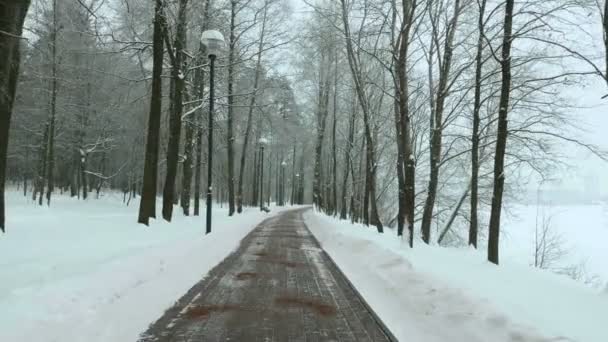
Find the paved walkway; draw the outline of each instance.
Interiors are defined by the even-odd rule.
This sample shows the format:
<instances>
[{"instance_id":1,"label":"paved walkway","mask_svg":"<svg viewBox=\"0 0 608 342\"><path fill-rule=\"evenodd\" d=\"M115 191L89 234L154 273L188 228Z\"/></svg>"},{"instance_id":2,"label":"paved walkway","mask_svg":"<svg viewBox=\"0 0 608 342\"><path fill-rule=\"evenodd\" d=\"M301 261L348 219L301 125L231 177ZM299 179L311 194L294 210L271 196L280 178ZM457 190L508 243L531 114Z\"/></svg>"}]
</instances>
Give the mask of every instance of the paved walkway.
<instances>
[{"instance_id":1,"label":"paved walkway","mask_svg":"<svg viewBox=\"0 0 608 342\"><path fill-rule=\"evenodd\" d=\"M261 341L289 342L294 341L395 341L363 301L333 262L322 249L304 224L301 210L292 210L266 220L253 230L241 243L239 248L211 271L208 277L197 284L142 335L141 342L154 342L234 341L238 342Z\"/></svg>"}]
</instances>

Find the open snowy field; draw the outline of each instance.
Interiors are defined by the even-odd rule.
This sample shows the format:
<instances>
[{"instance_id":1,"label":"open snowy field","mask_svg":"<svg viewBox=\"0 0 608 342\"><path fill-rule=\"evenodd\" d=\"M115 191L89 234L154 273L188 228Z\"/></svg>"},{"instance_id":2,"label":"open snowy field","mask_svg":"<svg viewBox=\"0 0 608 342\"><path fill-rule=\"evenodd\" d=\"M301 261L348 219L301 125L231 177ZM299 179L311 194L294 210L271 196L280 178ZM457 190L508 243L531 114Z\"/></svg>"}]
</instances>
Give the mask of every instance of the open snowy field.
<instances>
[{"instance_id":1,"label":"open snowy field","mask_svg":"<svg viewBox=\"0 0 608 342\"><path fill-rule=\"evenodd\" d=\"M209 235L204 235L204 217L184 217L179 212L170 224L161 220L153 221L150 227L137 224L138 199L126 208L120 195L108 195L98 200L80 201L62 196L54 196L51 208L38 206L15 191L8 194L8 233L0 236L0 342L31 341L68 341L131 342L194 284L239 245L239 241L260 222L271 215L253 209L229 219L225 209L217 208L214 215L214 231Z\"/></svg>"},{"instance_id":2,"label":"open snowy field","mask_svg":"<svg viewBox=\"0 0 608 342\"><path fill-rule=\"evenodd\" d=\"M413 250L408 248L405 242L391 232L379 235L372 226L355 225L316 213L310 212L305 215L308 226L326 250L400 341L484 341L569 341L602 342L608 341L608 330L604 327L608 316L608 290L599 292L569 278L533 268L522 262L503 256L499 268L486 261L485 250L475 250L426 246L418 239ZM511 240L518 235L512 234Z\"/></svg>"},{"instance_id":3,"label":"open snowy field","mask_svg":"<svg viewBox=\"0 0 608 342\"><path fill-rule=\"evenodd\" d=\"M534 264L534 241L537 218L541 226L543 217L549 221L555 235L561 239L566 254L556 263L556 267L566 267L583 264L587 278L596 276L598 283L608 284L608 250L606 242L608 238L608 204L604 203L582 205L547 205L538 207L534 205L516 205L505 215L503 230L501 237L501 253L503 258L525 264Z\"/></svg>"}]
</instances>

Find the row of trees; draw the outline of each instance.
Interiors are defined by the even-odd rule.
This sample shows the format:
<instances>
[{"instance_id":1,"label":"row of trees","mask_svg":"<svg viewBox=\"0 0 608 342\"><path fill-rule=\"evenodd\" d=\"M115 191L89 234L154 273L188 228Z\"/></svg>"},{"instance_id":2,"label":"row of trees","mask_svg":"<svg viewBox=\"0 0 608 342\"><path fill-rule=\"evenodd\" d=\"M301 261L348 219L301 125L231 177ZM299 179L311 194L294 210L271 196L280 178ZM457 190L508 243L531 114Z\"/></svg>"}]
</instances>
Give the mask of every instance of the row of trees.
<instances>
[{"instance_id":1,"label":"row of trees","mask_svg":"<svg viewBox=\"0 0 608 342\"><path fill-rule=\"evenodd\" d=\"M205 188L207 151L209 88L207 56L199 40L202 31L213 28L226 33L228 44L224 54L218 56L216 81L215 143L210 153L217 161L213 170L216 196L229 203L230 215L244 207L289 196L292 203L304 202L304 173L308 172L305 160L307 131L306 118L299 112L291 82L273 65L292 38L282 23L287 20L289 9L285 2L274 0L246 1L157 1L154 8L143 0L109 1L38 0L31 4L23 41L16 40L16 47L21 46L23 59L16 99L6 168L8 179L23 187L24 194L50 206L52 194L61 191L86 200L93 190L98 197L104 189L118 189L124 192L126 202L141 194L140 222L147 224L150 217L156 217L156 195L162 193L162 217L169 222L173 215L173 206L179 203L184 214L200 214L200 190ZM267 139L265 162L261 163L259 140ZM265 167L264 184L260 183L261 164Z\"/></svg>"},{"instance_id":2,"label":"row of trees","mask_svg":"<svg viewBox=\"0 0 608 342\"><path fill-rule=\"evenodd\" d=\"M307 68L301 69L308 83L301 88L317 100L310 105L317 119L313 197L316 206L329 214L345 218L348 211L352 220L375 226L380 233L387 226L396 226L398 236L407 229L409 244L413 246L416 225L424 243L465 243L477 247L480 234L488 237L488 260L498 265L500 224L505 195L513 197L526 185L525 179L543 179L568 161L559 147L567 142L579 146L605 159L604 151L577 138L575 110L580 104L567 96L568 90L578 88L593 76L606 79L603 63L594 53L603 33L602 47L606 47L606 5L591 1L552 1L517 3L513 1L417 0L339 0L309 3L314 12L307 21L318 25L306 32L310 41L301 63L316 66L316 72ZM603 31L587 27L588 17L603 24ZM345 156L341 161L336 159L337 150Z\"/></svg>"}]
</instances>

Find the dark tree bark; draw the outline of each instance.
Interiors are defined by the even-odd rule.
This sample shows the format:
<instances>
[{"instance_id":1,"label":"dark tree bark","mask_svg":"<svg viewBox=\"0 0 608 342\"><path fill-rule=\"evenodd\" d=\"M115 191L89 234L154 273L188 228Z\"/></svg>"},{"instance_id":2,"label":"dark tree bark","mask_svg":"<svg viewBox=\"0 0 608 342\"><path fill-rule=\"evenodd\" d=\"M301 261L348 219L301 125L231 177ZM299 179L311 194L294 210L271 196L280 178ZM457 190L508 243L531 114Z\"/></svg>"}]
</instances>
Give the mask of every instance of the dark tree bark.
<instances>
[{"instance_id":1,"label":"dark tree bark","mask_svg":"<svg viewBox=\"0 0 608 342\"><path fill-rule=\"evenodd\" d=\"M28 184L28 180L29 170L23 170L23 193L25 198L27 195ZM25 160L25 164L28 165L29 165L29 149L27 146L24 148Z\"/></svg>"},{"instance_id":2,"label":"dark tree bark","mask_svg":"<svg viewBox=\"0 0 608 342\"><path fill-rule=\"evenodd\" d=\"M79 139L79 145L80 145L77 157L79 160L79 168L78 170L79 174L78 176L80 181L79 184L78 191L80 191L80 185L82 188L82 199L86 201L88 194L88 178L86 172L87 163L89 154L84 145L85 144L86 130L88 126L89 122L90 99L91 95L91 84L90 81L87 85L87 110L84 111L80 118Z\"/></svg>"},{"instance_id":3,"label":"dark tree bark","mask_svg":"<svg viewBox=\"0 0 608 342\"><path fill-rule=\"evenodd\" d=\"M252 198L251 205L253 206L257 206L259 198L258 194L259 176L259 161L260 163L259 156L259 150L257 142L254 146L254 168L253 172L252 193Z\"/></svg>"},{"instance_id":4,"label":"dark tree bark","mask_svg":"<svg viewBox=\"0 0 608 342\"><path fill-rule=\"evenodd\" d=\"M440 72L435 105L431 110L430 141L430 173L426 199L423 214L421 226L422 238L425 243L430 244L431 226L438 185L441 153L442 148L443 118L445 103L450 88L449 81L453 52L453 42L461 8L459 0L454 1L454 14L446 30L447 36L445 40Z\"/></svg>"},{"instance_id":5,"label":"dark tree bark","mask_svg":"<svg viewBox=\"0 0 608 342\"><path fill-rule=\"evenodd\" d=\"M172 69L172 77L174 84L174 93L172 99L173 110L171 111L170 122L170 131L167 152L167 168L165 182L163 192L163 205L162 212L163 218L167 221L171 222L174 202L175 190L179 153L179 147L181 135L182 118L183 110L183 93L185 85L184 69L186 41L186 20L187 0L180 0L179 4L176 35L174 45L175 53L175 57Z\"/></svg>"},{"instance_id":6,"label":"dark tree bark","mask_svg":"<svg viewBox=\"0 0 608 342\"><path fill-rule=\"evenodd\" d=\"M398 94L398 90L396 87L397 96L395 97L394 106L395 125L397 140L397 162L396 169L397 173L398 195L397 231L397 235L402 237L405 221L405 197L406 193L405 189L404 166L404 158L401 128Z\"/></svg>"},{"instance_id":7,"label":"dark tree bark","mask_svg":"<svg viewBox=\"0 0 608 342\"><path fill-rule=\"evenodd\" d=\"M402 155L401 159L404 164L403 187L404 197L402 205L404 206L401 212L403 216L404 225L407 225L409 234L409 246L413 247L414 224L415 202L415 160L413 154L413 146L411 134L411 120L409 108L409 93L408 89L409 83L407 65L410 41L410 35L414 22L414 16L417 6L417 0L410 1L402 0L402 17L403 23L400 32L397 46L398 54L397 62L395 68L398 77L397 84L399 107L399 122L398 139L397 144L401 144L401 151ZM404 229L401 229L401 235Z\"/></svg>"},{"instance_id":8,"label":"dark tree bark","mask_svg":"<svg viewBox=\"0 0 608 342\"><path fill-rule=\"evenodd\" d=\"M397 230L397 235L402 237L405 220L405 202L405 194L404 161L403 142L403 138L401 130L400 99L399 77L394 77L395 87L394 114L397 151L396 169L397 173L398 197ZM396 1L392 0L392 29L391 42L393 46L393 56L397 56L397 60L399 63L401 37L404 36L400 30L396 37L395 35L397 20L397 8ZM395 68L400 75L400 70L401 64L396 64Z\"/></svg>"},{"instance_id":9,"label":"dark tree bark","mask_svg":"<svg viewBox=\"0 0 608 342\"><path fill-rule=\"evenodd\" d=\"M196 115L196 150L196 162L194 178L194 216L199 216L200 212L200 202L201 180L202 154L202 130L201 126L203 121L202 112L202 107ZM200 98L203 99L203 88L205 87L200 86L201 90L200 90L199 94L201 94ZM204 78L201 75L201 83Z\"/></svg>"},{"instance_id":10,"label":"dark tree bark","mask_svg":"<svg viewBox=\"0 0 608 342\"><path fill-rule=\"evenodd\" d=\"M143 179L143 186L140 203L138 222L148 226L150 217L156 218L156 188L158 173L158 160L160 129L162 98L162 82L161 77L163 65L163 57L164 53L162 32L165 24L164 19L164 5L162 0L156 0L155 5L153 41L153 57L152 88L150 110L149 116Z\"/></svg>"},{"instance_id":11,"label":"dark tree bark","mask_svg":"<svg viewBox=\"0 0 608 342\"><path fill-rule=\"evenodd\" d=\"M0 117L0 230L5 233L5 197L4 199L7 159L8 143L10 123L19 73L20 59L20 42L24 20L28 10L30 2L29 0L11 0L0 2Z\"/></svg>"},{"instance_id":12,"label":"dark tree bark","mask_svg":"<svg viewBox=\"0 0 608 342\"><path fill-rule=\"evenodd\" d=\"M608 0L604 2L604 6L602 18L603 34L605 53L605 71L604 78L607 83L608 83Z\"/></svg>"},{"instance_id":13,"label":"dark tree bark","mask_svg":"<svg viewBox=\"0 0 608 342\"><path fill-rule=\"evenodd\" d=\"M366 172L366 168L364 166L366 160L364 150L365 152L365 139L361 139L360 149L358 155L359 156L358 163L357 177L355 177L354 166L352 172L352 182L353 192L352 199L353 205L351 206L352 212L351 214L352 222L358 223L361 218L361 208L363 200L364 195L363 194L362 188L364 188L365 182L365 178L364 173Z\"/></svg>"},{"instance_id":14,"label":"dark tree bark","mask_svg":"<svg viewBox=\"0 0 608 342\"><path fill-rule=\"evenodd\" d=\"M102 154L102 158L100 164L100 168L102 176L106 171L106 167L107 155L105 151L103 151ZM100 193L100 191L104 183L104 179L102 177L98 177L96 189L96 198L99 199Z\"/></svg>"},{"instance_id":15,"label":"dark tree bark","mask_svg":"<svg viewBox=\"0 0 608 342\"><path fill-rule=\"evenodd\" d=\"M48 138L48 121L47 121L42 132L43 136L41 140L39 153L38 170L37 180L36 183L32 198L34 202L39 194L38 200L40 206L41 204L42 206L44 194L47 164Z\"/></svg>"},{"instance_id":16,"label":"dark tree bark","mask_svg":"<svg viewBox=\"0 0 608 342\"><path fill-rule=\"evenodd\" d=\"M471 142L472 142L471 153L471 172L470 217L469 234L468 243L477 249L478 229L478 202L479 156L479 148L480 136L479 132L480 122L481 94L481 90L483 59L483 45L485 25L484 20L486 0L481 0L479 4L478 31L479 33L476 50L475 89L474 91L473 120Z\"/></svg>"},{"instance_id":17,"label":"dark tree bark","mask_svg":"<svg viewBox=\"0 0 608 342\"><path fill-rule=\"evenodd\" d=\"M504 163L508 130L508 110L510 97L511 79L511 62L512 28L514 5L514 0L506 0L503 38L501 56L501 73L502 77L500 94L498 123L494 170L494 175L493 192L491 210L489 228L488 251L488 261L498 265L499 261L499 245L500 223L504 185Z\"/></svg>"},{"instance_id":18,"label":"dark tree bark","mask_svg":"<svg viewBox=\"0 0 608 342\"><path fill-rule=\"evenodd\" d=\"M280 203L281 207L282 206L286 205L286 202L284 194L284 177L286 165L284 152L282 150L281 153L280 157L278 161L279 168L278 169L278 182L277 189L278 193L277 194L277 198Z\"/></svg>"},{"instance_id":19,"label":"dark tree bark","mask_svg":"<svg viewBox=\"0 0 608 342\"><path fill-rule=\"evenodd\" d=\"M261 73L261 60L263 52L267 18L267 7L264 7L262 21L262 25L260 33L260 39L258 43L258 51L254 76L253 91L250 97L248 109L246 129L243 139L243 143L241 151L238 184L236 200L237 200L237 209L238 213L241 213L243 208L243 191L244 171L246 167L247 156L247 152L249 144L249 138L251 133L253 114L254 109L256 104L259 81Z\"/></svg>"},{"instance_id":20,"label":"dark tree bark","mask_svg":"<svg viewBox=\"0 0 608 342\"><path fill-rule=\"evenodd\" d=\"M337 109L338 101L337 103L338 93L338 60L337 55L334 61L334 79L333 114L332 137L332 178L331 207L331 215L337 215L337 160L336 143L337 121Z\"/></svg>"},{"instance_id":21,"label":"dark tree bark","mask_svg":"<svg viewBox=\"0 0 608 342\"><path fill-rule=\"evenodd\" d=\"M280 186L281 173L280 168L281 170L281 164L282 156L279 156L279 154L277 151L276 156L276 164L277 166L275 172L275 201L278 201L278 205L282 205L280 194Z\"/></svg>"},{"instance_id":22,"label":"dark tree bark","mask_svg":"<svg viewBox=\"0 0 608 342\"><path fill-rule=\"evenodd\" d=\"M340 219L346 219L347 215L348 205L349 205L347 196L348 186L349 171L351 167L350 163L351 161L351 152L354 142L355 125L356 113L353 107L353 113L350 114L349 120L348 137L345 150L344 161L344 170L342 184L342 201L341 206ZM352 202L352 196L351 199Z\"/></svg>"},{"instance_id":23,"label":"dark tree bark","mask_svg":"<svg viewBox=\"0 0 608 342\"><path fill-rule=\"evenodd\" d=\"M185 124L184 159L182 167L182 181L181 204L184 216L189 216L190 210L191 187L194 152L194 123L191 118L188 118ZM193 116L197 114L192 113Z\"/></svg>"},{"instance_id":24,"label":"dark tree bark","mask_svg":"<svg viewBox=\"0 0 608 342\"><path fill-rule=\"evenodd\" d=\"M370 191L371 179L370 175L371 167L369 155L369 152L366 152L365 157L365 166L364 170L365 174L365 184L363 196L363 203L361 216L365 225L368 226L370 222L369 214L370 212L369 206L370 202ZM368 151L367 146L367 140L366 143L366 151Z\"/></svg>"},{"instance_id":25,"label":"dark tree bark","mask_svg":"<svg viewBox=\"0 0 608 342\"><path fill-rule=\"evenodd\" d=\"M369 187L370 209L370 222L377 227L378 232L383 233L383 226L378 215L376 195L376 186L375 182L377 166L375 162L375 148L372 136L370 118L370 111L365 92L359 63L355 55L350 33L347 11L345 0L341 0L342 10L342 18L344 26L344 31L349 64L360 104L363 114L364 127L366 142L366 156L370 181Z\"/></svg>"},{"instance_id":26,"label":"dark tree bark","mask_svg":"<svg viewBox=\"0 0 608 342\"><path fill-rule=\"evenodd\" d=\"M292 166L291 187L291 193L290 204L293 206L296 202L296 191L297 187L296 180L296 149L297 143L295 139L294 140L293 144L292 161Z\"/></svg>"},{"instance_id":27,"label":"dark tree bark","mask_svg":"<svg viewBox=\"0 0 608 342\"><path fill-rule=\"evenodd\" d=\"M56 110L57 88L57 50L56 52L58 27L57 18L57 1L53 0L53 27L51 35L51 90L50 111L48 131L48 143L47 180L48 182L46 195L47 203L50 207L51 195L54 190L54 171L55 165L54 161L55 157L54 151L55 133Z\"/></svg>"},{"instance_id":28,"label":"dark tree bark","mask_svg":"<svg viewBox=\"0 0 608 342\"><path fill-rule=\"evenodd\" d=\"M322 170L322 161L323 143L326 126L326 119L328 115L329 93L329 76L326 69L326 55L322 53L319 67L318 100L316 112L316 130L317 132L315 146L314 176L313 181L313 204L319 209L325 209L323 196L322 194L323 190L322 181L323 183Z\"/></svg>"},{"instance_id":29,"label":"dark tree bark","mask_svg":"<svg viewBox=\"0 0 608 342\"><path fill-rule=\"evenodd\" d=\"M228 170L227 174L228 178L228 194L229 216L233 215L235 211L234 175L234 148L233 125L233 113L234 97L233 90L235 74L235 58L236 40L235 25L236 15L237 7L236 9L237 1L235 0L231 0L230 32L229 43L228 70L228 102L227 125L227 164Z\"/></svg>"}]
</instances>

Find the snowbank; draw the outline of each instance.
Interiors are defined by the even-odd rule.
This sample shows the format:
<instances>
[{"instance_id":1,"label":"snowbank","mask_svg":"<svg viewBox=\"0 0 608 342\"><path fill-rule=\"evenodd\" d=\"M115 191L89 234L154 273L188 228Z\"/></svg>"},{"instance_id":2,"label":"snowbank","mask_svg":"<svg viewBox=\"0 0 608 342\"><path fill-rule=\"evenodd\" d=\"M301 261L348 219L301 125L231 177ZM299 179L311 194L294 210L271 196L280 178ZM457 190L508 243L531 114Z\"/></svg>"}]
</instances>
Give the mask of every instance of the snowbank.
<instances>
[{"instance_id":1,"label":"snowbank","mask_svg":"<svg viewBox=\"0 0 608 342\"><path fill-rule=\"evenodd\" d=\"M608 331L605 326L608 315L608 295L597 293L587 287L568 278L504 260L499 267L486 262L483 251L427 246L418 241L414 249L409 249L404 241L391 234L377 234L374 229L331 218L317 213L310 212L305 215L308 226L326 250L391 330L401 340L433 342L438 341L545 341L549 339L594 342L608 342Z\"/></svg>"},{"instance_id":2,"label":"snowbank","mask_svg":"<svg viewBox=\"0 0 608 342\"><path fill-rule=\"evenodd\" d=\"M60 196L55 197L51 208L37 206L15 192L9 194L8 233L0 236L0 342L31 341L114 341L135 341L140 334L195 283L239 245L240 240L268 215L256 209L246 210L244 214L228 218L226 209L216 208L214 214L214 231L209 235L204 235L204 214L200 217L185 217L175 208L174 222L169 224L161 220L154 221L149 228L136 224L138 201L125 208L118 196L83 202Z\"/></svg>"}]
</instances>

